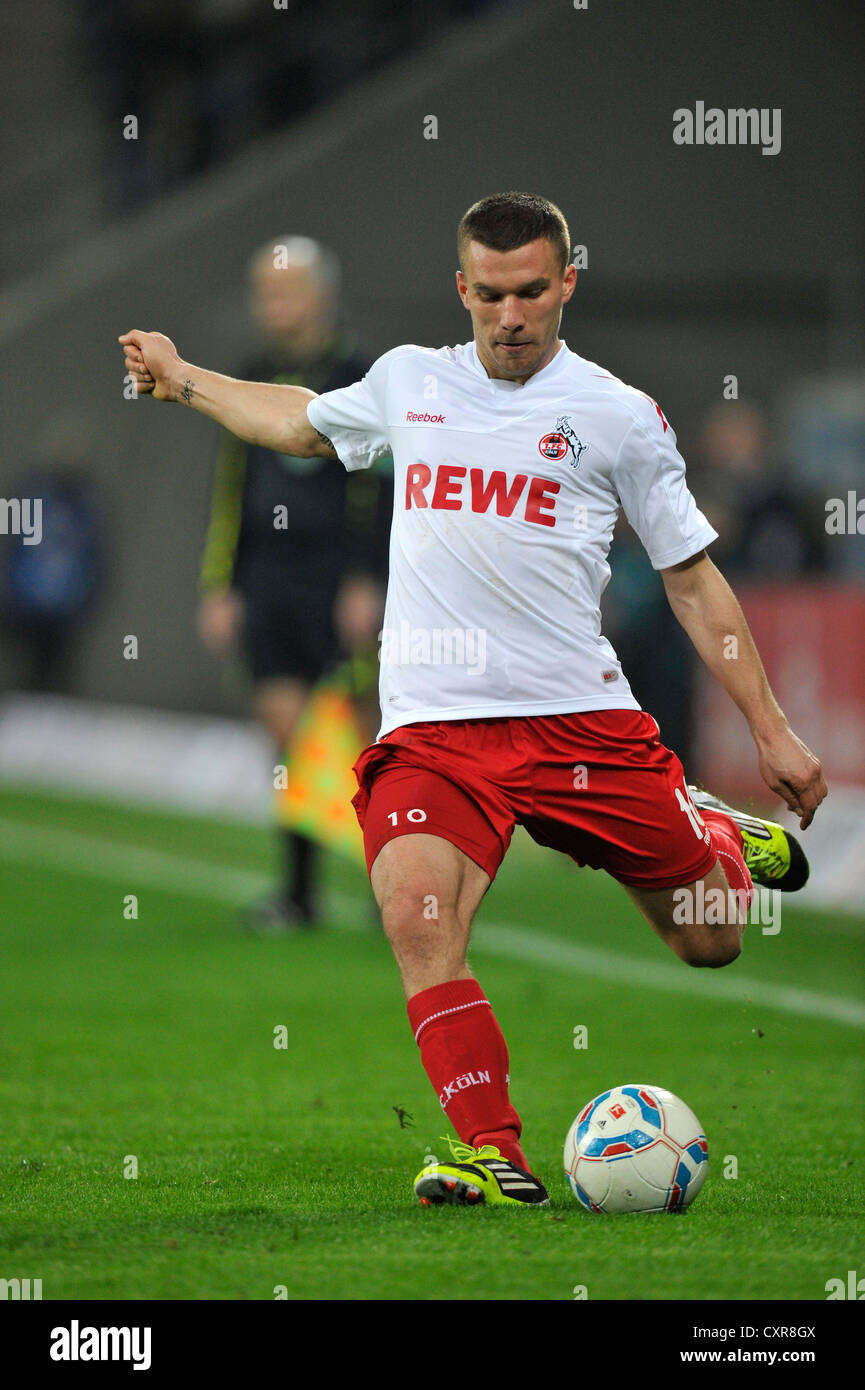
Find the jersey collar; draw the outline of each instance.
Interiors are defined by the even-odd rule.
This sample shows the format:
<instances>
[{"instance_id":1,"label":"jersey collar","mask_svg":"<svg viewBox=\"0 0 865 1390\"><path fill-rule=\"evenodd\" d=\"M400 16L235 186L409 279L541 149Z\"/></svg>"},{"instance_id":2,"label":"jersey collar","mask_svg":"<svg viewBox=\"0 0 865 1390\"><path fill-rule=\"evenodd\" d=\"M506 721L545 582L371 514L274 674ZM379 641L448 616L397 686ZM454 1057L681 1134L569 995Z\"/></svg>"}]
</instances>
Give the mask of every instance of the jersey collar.
<instances>
[{"instance_id":1,"label":"jersey collar","mask_svg":"<svg viewBox=\"0 0 865 1390\"><path fill-rule=\"evenodd\" d=\"M469 354L468 361L474 372L494 390L506 393L514 393L541 381L545 382L554 376L562 369L569 354L568 346L563 340L555 356L539 371L535 373L523 384L513 381L490 377L479 357L475 340L473 339L469 346Z\"/></svg>"}]
</instances>

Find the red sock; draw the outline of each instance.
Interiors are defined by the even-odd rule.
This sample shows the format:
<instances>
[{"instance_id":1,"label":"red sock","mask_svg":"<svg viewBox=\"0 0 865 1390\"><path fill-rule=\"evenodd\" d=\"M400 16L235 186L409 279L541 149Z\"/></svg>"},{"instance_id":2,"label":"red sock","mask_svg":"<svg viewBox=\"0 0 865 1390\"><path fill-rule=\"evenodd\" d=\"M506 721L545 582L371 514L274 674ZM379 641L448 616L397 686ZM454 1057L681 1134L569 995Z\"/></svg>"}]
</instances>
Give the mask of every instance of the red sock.
<instances>
[{"instance_id":1,"label":"red sock","mask_svg":"<svg viewBox=\"0 0 865 1390\"><path fill-rule=\"evenodd\" d=\"M736 824L726 813L713 809L707 809L700 807L700 815L710 831L713 846L730 887L739 894L746 893L749 906L753 897L754 891L752 879L743 857L741 832Z\"/></svg>"},{"instance_id":2,"label":"red sock","mask_svg":"<svg viewBox=\"0 0 865 1390\"><path fill-rule=\"evenodd\" d=\"M477 1148L484 1144L494 1144L506 1159L530 1172L519 1142L522 1122L509 1100L508 1048L491 1008L479 984L473 978L447 982L419 992L408 1001L408 1016L421 1052L421 1060L446 1115L462 1141Z\"/></svg>"}]
</instances>

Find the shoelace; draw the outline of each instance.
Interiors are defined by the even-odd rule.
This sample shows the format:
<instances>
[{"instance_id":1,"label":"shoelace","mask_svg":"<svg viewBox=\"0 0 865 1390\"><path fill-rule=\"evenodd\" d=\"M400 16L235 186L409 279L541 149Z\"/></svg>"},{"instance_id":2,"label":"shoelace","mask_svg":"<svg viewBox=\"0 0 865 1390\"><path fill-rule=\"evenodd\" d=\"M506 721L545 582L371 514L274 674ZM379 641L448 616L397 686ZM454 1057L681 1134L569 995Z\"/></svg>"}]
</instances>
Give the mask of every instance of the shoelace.
<instances>
[{"instance_id":1,"label":"shoelace","mask_svg":"<svg viewBox=\"0 0 865 1390\"><path fill-rule=\"evenodd\" d=\"M450 1146L452 1158L457 1162L468 1162L474 1159L495 1158L501 1160L502 1156L498 1148L489 1144L476 1148L453 1139L449 1136L441 1136Z\"/></svg>"}]
</instances>

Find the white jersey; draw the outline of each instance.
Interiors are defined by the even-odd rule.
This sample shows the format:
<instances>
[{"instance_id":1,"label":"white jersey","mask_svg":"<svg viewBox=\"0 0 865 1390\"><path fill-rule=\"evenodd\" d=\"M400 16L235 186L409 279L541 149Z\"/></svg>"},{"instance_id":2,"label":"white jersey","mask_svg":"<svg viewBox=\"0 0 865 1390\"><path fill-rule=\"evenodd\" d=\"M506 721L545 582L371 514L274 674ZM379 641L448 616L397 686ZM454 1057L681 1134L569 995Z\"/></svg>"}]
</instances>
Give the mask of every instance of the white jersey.
<instances>
[{"instance_id":1,"label":"white jersey","mask_svg":"<svg viewBox=\"0 0 865 1390\"><path fill-rule=\"evenodd\" d=\"M659 570L687 560L718 536L693 502L673 431L654 401L562 346L550 362L523 384L488 377L473 342L453 348L396 347L378 359L361 382L316 397L306 408L312 425L330 438L346 469L365 468L384 453L393 455L395 491L388 588L380 655L381 736L398 726L420 721L558 714L608 708L639 708L610 643L601 635L600 600L610 575L607 558L620 506Z\"/></svg>"}]
</instances>

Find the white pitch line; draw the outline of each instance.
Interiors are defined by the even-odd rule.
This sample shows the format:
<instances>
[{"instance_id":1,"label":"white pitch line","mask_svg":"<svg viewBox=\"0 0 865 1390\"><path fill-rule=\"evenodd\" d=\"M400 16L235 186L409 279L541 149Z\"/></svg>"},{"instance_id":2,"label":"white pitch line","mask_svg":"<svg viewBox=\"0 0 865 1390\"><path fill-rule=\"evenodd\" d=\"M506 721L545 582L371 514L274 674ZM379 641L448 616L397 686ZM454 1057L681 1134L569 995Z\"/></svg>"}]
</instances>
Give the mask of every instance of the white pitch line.
<instances>
[{"instance_id":1,"label":"white pitch line","mask_svg":"<svg viewBox=\"0 0 865 1390\"><path fill-rule=\"evenodd\" d=\"M87 877L124 882L131 893L140 883L188 897L242 901L272 888L272 877L262 873L210 862L183 858L165 851L44 825L28 824L0 818L0 859L63 870Z\"/></svg>"},{"instance_id":2,"label":"white pitch line","mask_svg":"<svg viewBox=\"0 0 865 1390\"><path fill-rule=\"evenodd\" d=\"M596 947L579 945L513 927L478 924L473 930L473 945L497 955L568 970L573 973L607 980L614 979L668 991L743 1004L753 1004L798 1015L824 1019L865 1029L865 1005L856 1000L763 981L739 973L738 962L721 970L695 969L684 965L622 955Z\"/></svg>"},{"instance_id":3,"label":"white pitch line","mask_svg":"<svg viewBox=\"0 0 865 1390\"><path fill-rule=\"evenodd\" d=\"M737 963L724 970L695 970L679 964L617 953L597 947L572 943L510 925L479 922L472 930L472 949L484 954L567 971L575 975L642 985L655 989L741 1005L751 1004L799 1016L817 1018L857 1028L865 1028L865 1004L853 999L764 981L740 974ZM243 902L267 891L273 882L268 874L182 857L163 850L122 843L75 831L0 819L0 859L55 869L122 883L130 892L142 884L199 899ZM364 917L361 897L337 892L330 895L331 901L349 916L356 913L359 924Z\"/></svg>"}]
</instances>

